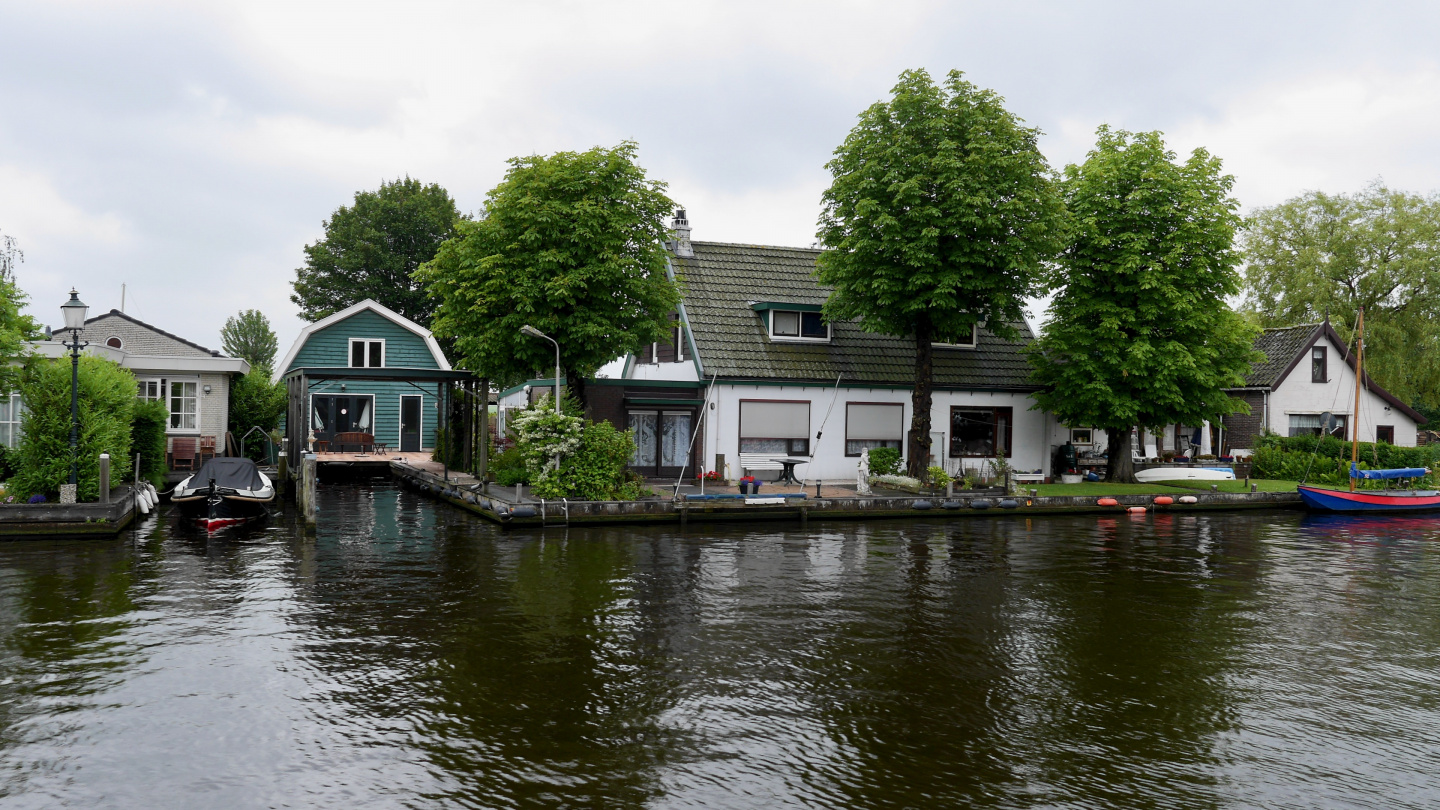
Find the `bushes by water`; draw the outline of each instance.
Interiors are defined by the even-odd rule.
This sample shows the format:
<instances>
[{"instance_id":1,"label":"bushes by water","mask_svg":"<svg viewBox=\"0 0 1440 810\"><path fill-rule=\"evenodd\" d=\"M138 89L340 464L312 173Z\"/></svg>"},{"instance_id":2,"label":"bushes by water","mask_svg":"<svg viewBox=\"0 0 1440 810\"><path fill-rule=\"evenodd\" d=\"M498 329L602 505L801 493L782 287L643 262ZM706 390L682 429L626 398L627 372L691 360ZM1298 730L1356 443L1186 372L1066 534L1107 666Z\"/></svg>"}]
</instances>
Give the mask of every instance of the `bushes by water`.
<instances>
[{"instance_id":1,"label":"bushes by water","mask_svg":"<svg viewBox=\"0 0 1440 810\"><path fill-rule=\"evenodd\" d=\"M71 461L69 444L70 428L71 363L67 361L34 362L21 376L20 391L27 408L22 421L22 439L15 453L17 472L9 483L8 491L21 498L40 493L55 498L61 484L68 483ZM79 372L78 501L96 501L99 496L99 454L108 452L113 460L129 458L132 439L132 420L137 399L135 377L117 364L99 357L87 356L80 358Z\"/></svg>"},{"instance_id":2,"label":"bushes by water","mask_svg":"<svg viewBox=\"0 0 1440 810\"><path fill-rule=\"evenodd\" d=\"M1251 473L1254 478L1285 480L1337 485L1348 484L1351 444L1334 437L1286 437L1270 434L1257 440ZM1385 469L1419 467L1437 468L1440 457L1440 446L1399 447L1385 443L1359 443L1359 464L1360 469ZM1433 473L1427 480L1436 480Z\"/></svg>"},{"instance_id":3,"label":"bushes by water","mask_svg":"<svg viewBox=\"0 0 1440 810\"><path fill-rule=\"evenodd\" d=\"M166 436L169 414L164 402L159 400L137 400L134 405L134 412L131 425L131 458L136 453L140 454L141 460L140 478L159 488L164 488L165 482L167 441ZM133 462L128 458L120 463L121 479L128 480L133 474Z\"/></svg>"},{"instance_id":4,"label":"bushes by water","mask_svg":"<svg viewBox=\"0 0 1440 810\"><path fill-rule=\"evenodd\" d=\"M873 475L894 475L899 473L901 457L901 451L896 448L874 448L869 451L870 470Z\"/></svg>"}]
</instances>

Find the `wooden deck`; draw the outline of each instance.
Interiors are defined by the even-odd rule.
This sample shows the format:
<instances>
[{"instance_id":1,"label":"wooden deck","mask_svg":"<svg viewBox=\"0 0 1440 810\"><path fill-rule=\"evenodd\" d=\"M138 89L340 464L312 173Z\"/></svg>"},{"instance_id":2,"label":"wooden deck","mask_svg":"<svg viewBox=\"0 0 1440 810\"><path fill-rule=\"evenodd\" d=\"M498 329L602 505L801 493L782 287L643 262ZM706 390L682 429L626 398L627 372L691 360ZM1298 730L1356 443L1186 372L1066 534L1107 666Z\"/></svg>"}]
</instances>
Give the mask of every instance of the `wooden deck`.
<instances>
[{"instance_id":1,"label":"wooden deck","mask_svg":"<svg viewBox=\"0 0 1440 810\"><path fill-rule=\"evenodd\" d=\"M387 464L392 461L400 461L413 465L429 463L432 455L431 451L407 452L390 451L385 453L327 452L320 452L316 453L318 463L322 464L331 463L346 463L353 464L360 463ZM439 464L435 462L437 469Z\"/></svg>"}]
</instances>

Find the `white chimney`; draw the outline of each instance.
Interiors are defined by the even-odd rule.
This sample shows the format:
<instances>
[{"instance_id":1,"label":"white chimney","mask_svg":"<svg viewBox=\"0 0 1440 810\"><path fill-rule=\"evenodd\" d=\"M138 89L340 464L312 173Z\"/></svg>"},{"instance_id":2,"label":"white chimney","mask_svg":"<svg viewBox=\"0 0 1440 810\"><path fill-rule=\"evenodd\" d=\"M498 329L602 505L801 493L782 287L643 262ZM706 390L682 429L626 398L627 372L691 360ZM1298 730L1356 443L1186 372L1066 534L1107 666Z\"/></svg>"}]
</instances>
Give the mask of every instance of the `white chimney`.
<instances>
[{"instance_id":1,"label":"white chimney","mask_svg":"<svg viewBox=\"0 0 1440 810\"><path fill-rule=\"evenodd\" d=\"M694 258L694 253L690 238L691 229L684 209L677 209L672 224L672 232L674 237L673 248L674 253L677 257L688 258Z\"/></svg>"}]
</instances>

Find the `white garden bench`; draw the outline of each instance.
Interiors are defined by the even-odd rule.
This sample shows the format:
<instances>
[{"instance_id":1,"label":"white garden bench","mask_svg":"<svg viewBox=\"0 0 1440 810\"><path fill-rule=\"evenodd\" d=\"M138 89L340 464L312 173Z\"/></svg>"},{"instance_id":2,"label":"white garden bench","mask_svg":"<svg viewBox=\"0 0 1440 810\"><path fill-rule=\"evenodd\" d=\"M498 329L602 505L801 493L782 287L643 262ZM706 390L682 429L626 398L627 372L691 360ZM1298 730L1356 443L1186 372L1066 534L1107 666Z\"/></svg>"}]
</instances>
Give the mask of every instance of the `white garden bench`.
<instances>
[{"instance_id":1,"label":"white garden bench","mask_svg":"<svg viewBox=\"0 0 1440 810\"><path fill-rule=\"evenodd\" d=\"M775 460L776 453L739 453L739 461L742 474L747 471L766 470L783 470L784 466L780 462Z\"/></svg>"}]
</instances>

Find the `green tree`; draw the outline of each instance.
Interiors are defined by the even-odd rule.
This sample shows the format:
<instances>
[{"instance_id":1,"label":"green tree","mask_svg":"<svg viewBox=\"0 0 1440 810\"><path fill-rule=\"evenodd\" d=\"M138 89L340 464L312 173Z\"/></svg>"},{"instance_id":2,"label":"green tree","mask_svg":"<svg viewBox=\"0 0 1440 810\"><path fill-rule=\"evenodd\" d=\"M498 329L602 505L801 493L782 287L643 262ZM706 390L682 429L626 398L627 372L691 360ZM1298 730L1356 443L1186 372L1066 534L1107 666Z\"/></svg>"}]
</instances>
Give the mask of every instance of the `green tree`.
<instances>
[{"instance_id":1,"label":"green tree","mask_svg":"<svg viewBox=\"0 0 1440 810\"><path fill-rule=\"evenodd\" d=\"M267 377L272 369L278 346L277 338L264 314L257 309L248 309L228 318L221 331L223 349L229 356L243 358L252 366L252 373L260 369Z\"/></svg>"},{"instance_id":2,"label":"green tree","mask_svg":"<svg viewBox=\"0 0 1440 810\"><path fill-rule=\"evenodd\" d=\"M552 344L520 333L528 323L559 342L563 372L573 395L584 404L584 380L608 361L663 338L669 329L668 314L679 302L678 288L666 275L665 218L675 209L661 182L649 180L635 162L636 144L625 142L615 147L511 159L505 179L488 194L483 219L461 222L458 237L443 244L437 256L416 274L439 303L431 329L440 337L452 340L465 365L477 374L505 384L554 367Z\"/></svg>"},{"instance_id":3,"label":"green tree","mask_svg":"<svg viewBox=\"0 0 1440 810\"><path fill-rule=\"evenodd\" d=\"M903 72L890 100L868 108L827 166L834 178L824 197L818 237L827 250L819 259L817 278L835 289L824 307L830 321L858 319L866 331L915 339L916 348L913 416L908 437L910 475L923 479L929 463L933 372L933 343L969 341L972 327L983 323L997 338L1013 339L1023 318L1023 299L1040 291L1044 264L1059 248L1064 214L1046 162L1037 147L1038 134L1005 109L1001 97L963 80L960 72L952 71L941 88L922 69Z\"/></svg>"},{"instance_id":4,"label":"green tree","mask_svg":"<svg viewBox=\"0 0 1440 810\"><path fill-rule=\"evenodd\" d=\"M26 407L16 462L18 470L7 489L21 499L38 493L54 498L61 484L68 483L72 456L69 445L70 430L71 364L69 357L57 360L31 363L23 372L19 389ZM98 456L108 452L113 460L129 458L132 436L132 421L137 389L133 375L112 361L92 356L81 356L79 371L78 501L98 500ZM126 465L112 461L112 469L125 470Z\"/></svg>"},{"instance_id":5,"label":"green tree","mask_svg":"<svg viewBox=\"0 0 1440 810\"><path fill-rule=\"evenodd\" d=\"M408 178L382 183L378 190L357 192L352 206L340 206L324 224L325 238L305 247L306 265L297 270L291 300L300 307L303 318L317 320L369 298L424 326L432 318L433 304L413 277L414 270L434 257L441 243L456 235L456 224L463 219L447 191L439 186Z\"/></svg>"},{"instance_id":6,"label":"green tree","mask_svg":"<svg viewBox=\"0 0 1440 810\"><path fill-rule=\"evenodd\" d=\"M287 402L287 392L283 382L272 383L267 369L261 368L235 379L230 389L229 423L228 429L238 442L243 437L254 427L259 427L268 434L277 429L279 421L284 414ZM246 438L246 455L258 461L264 458L264 442L258 435Z\"/></svg>"},{"instance_id":7,"label":"green tree","mask_svg":"<svg viewBox=\"0 0 1440 810\"><path fill-rule=\"evenodd\" d=\"M1256 212L1246 223L1241 240L1245 260L1244 311L1263 326L1286 326L1329 318L1344 339L1352 340L1358 307L1365 310L1366 369L1378 383L1404 400L1430 407L1440 406L1440 195L1427 197L1392 190L1377 182L1359 193L1335 195L1311 192Z\"/></svg>"},{"instance_id":8,"label":"green tree","mask_svg":"<svg viewBox=\"0 0 1440 810\"><path fill-rule=\"evenodd\" d=\"M1130 430L1176 423L1195 425L1246 408L1223 390L1240 384L1258 354L1252 349L1256 329L1224 303L1239 290L1238 257L1231 245L1239 222L1237 201L1229 194L1234 178L1221 174L1221 161L1199 148L1182 164L1157 132L1133 134L1100 127L1097 144L1082 165L1067 166L1062 187L1073 224L1069 246L1062 252L1055 280L1059 290L1040 338L1028 349L1036 380L1044 389L1036 395L1038 406L1053 413L1063 423L1105 428L1109 441L1108 480L1134 482Z\"/></svg>"}]
</instances>

